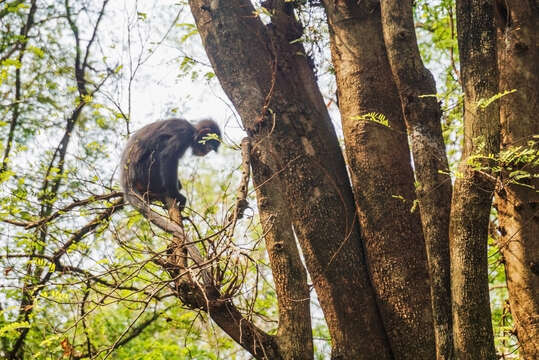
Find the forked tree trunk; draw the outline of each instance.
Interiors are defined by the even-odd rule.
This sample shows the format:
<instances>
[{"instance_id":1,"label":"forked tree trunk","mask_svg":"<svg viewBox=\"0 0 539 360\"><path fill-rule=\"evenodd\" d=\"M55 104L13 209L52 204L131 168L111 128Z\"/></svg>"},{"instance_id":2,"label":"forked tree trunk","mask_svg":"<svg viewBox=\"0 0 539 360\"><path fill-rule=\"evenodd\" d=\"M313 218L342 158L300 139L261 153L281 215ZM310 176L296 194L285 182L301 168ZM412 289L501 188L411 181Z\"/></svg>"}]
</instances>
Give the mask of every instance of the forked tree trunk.
<instances>
[{"instance_id":1,"label":"forked tree trunk","mask_svg":"<svg viewBox=\"0 0 539 360\"><path fill-rule=\"evenodd\" d=\"M358 2L354 0L341 1L325 0L325 5L330 33L332 58L336 72L339 104L347 157L370 271L384 325L395 357L401 359L433 359L435 355L435 343L427 260L419 210L411 211L415 198L414 179L401 104L386 54L381 24L379 0ZM387 124L376 122L380 113L387 118Z\"/></svg>"},{"instance_id":2,"label":"forked tree trunk","mask_svg":"<svg viewBox=\"0 0 539 360\"><path fill-rule=\"evenodd\" d=\"M520 163L514 161L504 164L506 168L496 196L499 218L499 228L501 235L500 245L505 262L511 312L520 346L520 354L523 359L539 359L539 183L537 158L535 166L525 161ZM500 72L500 91L517 90L501 99L502 151L507 152L515 151L519 146L527 147L531 146L538 152L539 117L539 4L532 0L498 0L498 60ZM520 180L521 184L511 184L509 174L514 171L523 171L530 174L532 178Z\"/></svg>"},{"instance_id":3,"label":"forked tree trunk","mask_svg":"<svg viewBox=\"0 0 539 360\"><path fill-rule=\"evenodd\" d=\"M429 262L438 359L452 357L449 285L448 232L451 186L440 125L440 108L433 95L437 92L432 77L421 63L413 26L412 1L382 0L381 16L385 42L381 43L378 1L323 1L327 11L350 169L356 197L355 204L336 136L310 66L300 42L301 27L294 18L291 2L280 0L262 2L272 14L270 25L260 23L249 0L190 0L190 4L208 56L223 87L240 114L253 143L253 173L262 220L275 226L268 229L267 243L279 297L280 323L276 339L282 358L312 358L309 324L294 324L308 316L308 307L301 301L294 306L281 296L299 298L307 294L304 275L293 239L297 235L331 335L334 359L433 358L431 315L426 288L425 257L417 214L409 214L407 200L413 200L409 159L395 85L399 95L413 151L422 224ZM486 276L486 233L493 184L488 175L489 162L479 162L486 167L480 170L463 161L453 200L453 284L456 328L454 332L458 358L492 358L494 354L488 307L488 280ZM493 54L491 1L482 0L459 2L459 40L465 96L465 146L463 160L474 154L485 155L498 153L497 102L478 109L478 101L496 94L496 68ZM536 253L524 254L536 242L522 230L519 247L507 242L505 249L510 292L529 290L525 298L512 295L512 309L519 318L519 336L524 345L523 333L533 333L534 323L520 320L521 314L537 314L536 296L533 290ZM501 227L514 229L522 227L525 215L536 222L535 203L514 187L505 187L507 198L500 201ZM520 137L536 132L536 128L517 129L507 109L504 142L515 145ZM533 31L525 27L513 48L520 53L536 55L537 49L528 40ZM501 70L508 73L506 80L530 78L535 85L537 71L515 76L512 72L523 64ZM361 116L369 112L387 115L389 127ZM354 207L358 210L371 278L367 270ZM518 105L530 116L537 111L537 101ZM528 19L537 6L528 1L521 19ZM516 253L531 262L528 268L518 267L519 257L509 259ZM388 76L389 70L384 44L393 76ZM534 62L524 55L518 61ZM287 337L303 339L287 342ZM533 348L522 353L535 354Z\"/></svg>"},{"instance_id":4,"label":"forked tree trunk","mask_svg":"<svg viewBox=\"0 0 539 360\"><path fill-rule=\"evenodd\" d=\"M496 36L494 24L494 9L492 0L457 0L456 11L461 74L464 93L464 149L455 182L453 196L450 228L451 284L453 307L453 330L455 355L457 359L496 359L489 299L487 249L489 219L495 180L491 169L496 164L488 160L489 156L497 156L499 149L499 102L495 101L485 107L481 106L481 100L489 100L498 93L498 75L496 57Z\"/></svg>"},{"instance_id":5,"label":"forked tree trunk","mask_svg":"<svg viewBox=\"0 0 539 360\"><path fill-rule=\"evenodd\" d=\"M265 163L265 158L272 158L267 163L274 176L279 177L293 227L303 251L305 262L318 296L332 339L333 357L341 359L390 359L391 355L369 279L359 236L358 222L355 212L353 198L343 158L334 129L302 45L295 41L301 34L301 27L295 22L291 3L272 1L265 3L266 7L276 10L271 23L266 27L254 14L254 8L249 0L229 0L225 1L191 0L190 4L204 47L223 88L238 111L253 143L253 176L262 179L267 176L255 163Z\"/></svg>"}]
</instances>

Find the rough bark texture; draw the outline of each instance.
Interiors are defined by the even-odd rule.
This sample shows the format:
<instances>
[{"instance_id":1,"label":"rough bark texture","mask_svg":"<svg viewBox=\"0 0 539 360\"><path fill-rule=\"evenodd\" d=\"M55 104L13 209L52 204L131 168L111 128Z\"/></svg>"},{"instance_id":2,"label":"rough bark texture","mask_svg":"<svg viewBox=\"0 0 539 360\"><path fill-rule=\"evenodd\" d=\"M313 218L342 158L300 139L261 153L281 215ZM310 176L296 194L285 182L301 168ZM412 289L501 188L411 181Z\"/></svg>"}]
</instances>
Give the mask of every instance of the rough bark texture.
<instances>
[{"instance_id":1,"label":"rough bark texture","mask_svg":"<svg viewBox=\"0 0 539 360\"><path fill-rule=\"evenodd\" d=\"M435 97L436 87L433 76L424 66L419 53L413 19L412 6L413 0L381 0L381 10L384 38L390 65L399 93L413 156L416 180L420 184L416 190L418 197L423 231L425 239L431 278L431 291L438 359L446 359L452 357L450 283L449 244L449 218L451 202L451 182L448 172L448 163L440 125L441 109Z\"/></svg>"},{"instance_id":2,"label":"rough bark texture","mask_svg":"<svg viewBox=\"0 0 539 360\"><path fill-rule=\"evenodd\" d=\"M381 314L394 356L400 359L433 359L435 355L435 344L428 269L424 240L418 211L410 212L415 197L414 180L401 104L386 54L381 23L379 1L324 1L329 24L332 56L337 78L339 106L344 133L346 150L368 263ZM388 120L388 127L359 116L372 112L384 114ZM447 334L447 320L445 330Z\"/></svg>"},{"instance_id":3,"label":"rough bark texture","mask_svg":"<svg viewBox=\"0 0 539 360\"><path fill-rule=\"evenodd\" d=\"M513 319L520 344L520 354L523 359L539 359L539 209L539 177L526 183L533 188L507 183L509 171L502 173L502 187L498 189L497 200L501 238L501 247L505 262L510 305ZM524 1L504 0L498 2L498 60L500 72L500 91L516 89L516 92L501 98L502 150L509 150L517 146L527 146L533 135L539 134L539 95L539 5L537 1L530 0ZM539 169L529 164L504 164L514 170L524 170L537 176ZM535 143L536 152L538 147L536 138Z\"/></svg>"},{"instance_id":4,"label":"rough bark texture","mask_svg":"<svg viewBox=\"0 0 539 360\"><path fill-rule=\"evenodd\" d=\"M275 175L277 171L268 153L261 151L268 146L262 143L255 151L252 157L254 173L253 182L256 189L259 213L268 253L278 300L279 316L279 324L276 339L284 359L297 360L303 359L307 360L314 358L311 321L310 314L310 297L306 271L302 263L296 243L294 235L288 207L282 192L279 177Z\"/></svg>"},{"instance_id":5,"label":"rough bark texture","mask_svg":"<svg viewBox=\"0 0 539 360\"><path fill-rule=\"evenodd\" d=\"M499 102L494 102L485 108L479 106L479 101L489 99L498 93L498 75L496 57L496 34L494 24L494 8L491 0L457 0L457 11L456 11L461 74L464 93L464 147L461 161L455 183L453 196L450 229L451 273L451 285L453 305L453 330L455 356L459 359L496 359L493 336L489 298L488 279L487 246L489 217L495 181L493 176L489 175L491 163L481 158L471 159L478 156L498 155L499 149Z\"/></svg>"},{"instance_id":6,"label":"rough bark texture","mask_svg":"<svg viewBox=\"0 0 539 360\"><path fill-rule=\"evenodd\" d=\"M286 4L281 0L268 4L276 10L270 25L264 26L253 13L254 9L248 0L229 0L225 1L191 0L190 5L207 53L222 86L241 116L247 131L252 136L254 152L258 145L279 169L273 176L279 176L293 225L332 337L333 357L343 359L375 358L380 359L390 358L389 348L376 307L376 301L369 280L360 241L352 194L339 144L324 103L301 44L291 42L301 35L301 29L294 19L290 3ZM253 165L253 176L260 170Z\"/></svg>"}]
</instances>

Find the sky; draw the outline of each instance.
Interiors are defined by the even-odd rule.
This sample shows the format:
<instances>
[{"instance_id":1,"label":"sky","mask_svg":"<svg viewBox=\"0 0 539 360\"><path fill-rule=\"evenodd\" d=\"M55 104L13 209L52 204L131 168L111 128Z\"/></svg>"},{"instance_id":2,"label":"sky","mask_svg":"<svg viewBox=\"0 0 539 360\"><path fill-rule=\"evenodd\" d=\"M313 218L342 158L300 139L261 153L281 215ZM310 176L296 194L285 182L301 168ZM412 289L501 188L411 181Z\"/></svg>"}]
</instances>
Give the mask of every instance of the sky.
<instances>
[{"instance_id":1,"label":"sky","mask_svg":"<svg viewBox=\"0 0 539 360\"><path fill-rule=\"evenodd\" d=\"M136 71L136 76L131 87L131 117L134 130L152 121L173 117L182 117L190 120L194 120L211 117L224 128L225 140L238 144L245 135L241 127L241 122L229 100L222 90L216 77L208 81L203 75L212 71L198 35L194 33L182 42L185 35L192 32L194 21L187 5L178 6L178 1L123 0L111 2L109 11L115 14L108 17L105 28L114 29L105 40L109 42L109 46L118 46L113 49L118 62L123 65L122 71L127 76L134 71L137 57L141 54L144 59L150 54L149 48L152 54ZM126 78L121 89L116 94L125 107L128 103L129 91ZM338 134L342 134L338 109L333 104L329 109ZM187 71L179 66L187 54L196 60L196 65ZM177 13L179 25L172 28L167 39L158 46L155 45L169 29L169 25ZM334 77L325 75L320 76L321 88L327 90ZM191 79L192 74L189 70L197 71L199 75L195 80ZM125 44L131 43L131 49Z\"/></svg>"}]
</instances>

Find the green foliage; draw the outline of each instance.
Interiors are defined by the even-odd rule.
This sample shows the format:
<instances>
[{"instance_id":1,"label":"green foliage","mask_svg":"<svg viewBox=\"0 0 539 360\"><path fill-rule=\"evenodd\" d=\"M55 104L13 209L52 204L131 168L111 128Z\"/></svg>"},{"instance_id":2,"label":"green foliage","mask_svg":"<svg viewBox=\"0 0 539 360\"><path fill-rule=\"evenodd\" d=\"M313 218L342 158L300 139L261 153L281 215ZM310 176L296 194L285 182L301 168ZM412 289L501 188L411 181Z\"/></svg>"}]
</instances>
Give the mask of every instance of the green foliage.
<instances>
[{"instance_id":1,"label":"green foliage","mask_svg":"<svg viewBox=\"0 0 539 360\"><path fill-rule=\"evenodd\" d=\"M185 24L185 27L189 29L189 30L186 34L182 36L180 41L183 42L185 42L191 37L198 34L198 29L193 25L195 24Z\"/></svg>"},{"instance_id":2,"label":"green foliage","mask_svg":"<svg viewBox=\"0 0 539 360\"><path fill-rule=\"evenodd\" d=\"M515 89L511 89L513 90L505 90L504 92L496 94L493 96L487 99L480 99L477 103L477 107L483 109L487 107L493 102L509 94L515 93L517 90Z\"/></svg>"},{"instance_id":3,"label":"green foliage","mask_svg":"<svg viewBox=\"0 0 539 360\"><path fill-rule=\"evenodd\" d=\"M459 61L456 31L455 6L454 0L447 0L433 1L423 0L415 2L415 18L418 43L423 60L435 76L438 93L436 95L441 104L443 113L442 118L442 129L451 169L455 171L461 154L463 136L462 115L463 94L461 89L458 69Z\"/></svg>"},{"instance_id":4,"label":"green foliage","mask_svg":"<svg viewBox=\"0 0 539 360\"><path fill-rule=\"evenodd\" d=\"M374 122L387 127L390 127L388 121L387 117L383 114L381 113L371 112L362 115L354 116L350 119L354 120L365 121L369 121Z\"/></svg>"},{"instance_id":5,"label":"green foliage","mask_svg":"<svg viewBox=\"0 0 539 360\"><path fill-rule=\"evenodd\" d=\"M170 237L152 228L143 216L130 208L110 216L101 217L120 197L100 201L99 196L117 189L116 179L119 154L126 137L124 123L130 119L129 107L112 95L132 80L126 73L130 66L113 62L115 46L106 47L108 37L98 30L101 51L92 47L88 58L91 65L85 74L87 93L80 94L73 67L76 49L71 27L65 22L55 21L56 15L65 13L64 2L59 2L52 7L37 11L40 27L27 42L21 62L17 52L0 64L1 88L12 95L16 86L15 69L21 72L21 100L14 105L0 108L2 117L0 137L3 154L11 118L18 116L7 168L0 173L0 235L4 250L0 259L0 269L5 276L0 289L0 358L10 350L24 331L28 331L24 341L24 359L47 359L87 353L89 343L93 358L104 359L113 345L117 346L109 357L115 359L234 358L239 346L195 312L183 309L168 284L171 276L153 261L163 256ZM222 262L215 265L221 270L222 289L245 307L274 318L276 299L268 283L258 284L255 278L263 272L258 265L265 261L265 252L259 250L261 233L252 229L258 225L250 214L245 224L238 224L231 235L224 226L234 203L238 177L238 147L221 146L230 172L219 172L204 158L185 165L181 176L189 207L187 212L195 224L186 228L195 240L205 240L199 247L202 253L223 255ZM213 81L215 74L191 56L184 56L179 76L187 75L195 79L202 73L206 81ZM135 24L146 27L155 20L155 14L137 10ZM172 28L185 32L180 41L187 46L197 29L191 24ZM5 41L23 41L16 36L17 25L12 27L11 36L4 36ZM88 39L83 26L78 26L82 39ZM27 17L27 10L21 10L21 22ZM274 323L269 322L268 330L273 331ZM263 267L264 276L269 276L267 267ZM96 15L98 7L87 13ZM91 10L81 7L76 12ZM23 299L29 303L19 307Z\"/></svg>"},{"instance_id":6,"label":"green foliage","mask_svg":"<svg viewBox=\"0 0 539 360\"><path fill-rule=\"evenodd\" d=\"M313 338L315 339L314 343L315 359L319 360L323 360L327 358L328 348L330 344L330 337L329 330L325 324L316 324L313 329Z\"/></svg>"},{"instance_id":7,"label":"green foliage","mask_svg":"<svg viewBox=\"0 0 539 360\"><path fill-rule=\"evenodd\" d=\"M217 134L213 133L210 133L206 135L200 140L199 139L199 143L204 144L208 141L210 140L214 140L220 142L221 142L221 140Z\"/></svg>"},{"instance_id":8,"label":"green foliage","mask_svg":"<svg viewBox=\"0 0 539 360\"><path fill-rule=\"evenodd\" d=\"M474 145L476 153L471 155L467 160L467 164L472 167L475 171L478 171L496 176L500 175L504 185L511 184L522 186L535 190L539 190L533 186L531 180L539 176L533 171L539 166L539 145L535 139L528 141L526 145L512 146L500 151L499 155L487 154L482 154L484 146L481 139L474 139Z\"/></svg>"},{"instance_id":9,"label":"green foliage","mask_svg":"<svg viewBox=\"0 0 539 360\"><path fill-rule=\"evenodd\" d=\"M30 324L27 322L13 322L8 324L1 327L0 330L0 337L5 337L10 335L10 332L12 337L16 330L26 328L30 328Z\"/></svg>"},{"instance_id":10,"label":"green foliage","mask_svg":"<svg viewBox=\"0 0 539 360\"><path fill-rule=\"evenodd\" d=\"M224 353L237 351L236 343L209 328L195 312L183 310L166 285L170 276L152 260L166 250L167 237L155 232L141 215L133 211L101 218L119 197L99 201L98 195L107 194L116 189L117 161L125 139L125 129L122 122L130 117L126 104L112 95L130 79L124 78L126 67L114 61L116 46L107 47L108 37L100 27L96 33L101 47L87 47L100 3L82 4L71 2L75 13L85 14L73 20L89 23L78 23L82 43L79 50L90 49L84 77L87 93L81 93L75 77L75 37L65 18L65 2L54 2L48 7L39 7L35 16L40 28L30 28L30 38L21 38L18 34L28 16L28 5L9 7L10 3L0 5L5 26L1 27L0 56L4 59L0 65L0 89L2 93L0 144L2 152L6 151L10 124L15 124L9 156L1 159L7 161L7 168L0 172L0 237L3 251L0 257L0 357L4 357L23 333L28 331L24 339L24 359L57 359L70 352L75 355L87 352L88 342L95 358L104 358L112 344L133 335L129 342L115 350L109 358L167 359L172 358L217 358L207 339L215 338ZM151 12L137 11L136 23L143 26L153 21ZM208 180L200 191L211 198L215 182ZM209 235L220 231L219 223L200 229ZM21 98L15 102L12 97L19 82ZM222 214L223 209L213 203L212 214ZM111 21L113 13L105 15L104 21ZM192 178L200 176L193 167ZM205 76L210 81L213 75L208 72Z\"/></svg>"}]
</instances>

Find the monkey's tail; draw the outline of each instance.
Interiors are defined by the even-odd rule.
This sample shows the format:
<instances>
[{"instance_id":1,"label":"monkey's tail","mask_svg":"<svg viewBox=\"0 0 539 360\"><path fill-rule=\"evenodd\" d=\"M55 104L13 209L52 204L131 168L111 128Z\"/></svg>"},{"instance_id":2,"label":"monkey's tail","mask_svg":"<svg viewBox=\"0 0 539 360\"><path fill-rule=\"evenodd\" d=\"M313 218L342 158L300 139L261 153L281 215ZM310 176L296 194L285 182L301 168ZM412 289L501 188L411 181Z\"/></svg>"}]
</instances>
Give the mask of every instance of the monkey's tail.
<instances>
[{"instance_id":1,"label":"monkey's tail","mask_svg":"<svg viewBox=\"0 0 539 360\"><path fill-rule=\"evenodd\" d=\"M195 244L188 242L183 228L169 219L161 215L152 209L147 202L143 201L137 193L125 193L126 200L149 221L164 231L173 235L173 236L184 240L187 251L197 267L200 267L202 272L202 279L204 280L204 284L209 284L211 278L208 272L202 268L204 260Z\"/></svg>"},{"instance_id":2,"label":"monkey's tail","mask_svg":"<svg viewBox=\"0 0 539 360\"><path fill-rule=\"evenodd\" d=\"M151 222L164 231L170 233L175 236L181 238L185 237L183 230L180 225L177 224L166 218L152 209L149 204L140 198L140 195L132 193L134 194L125 194L126 200L138 211Z\"/></svg>"}]
</instances>

